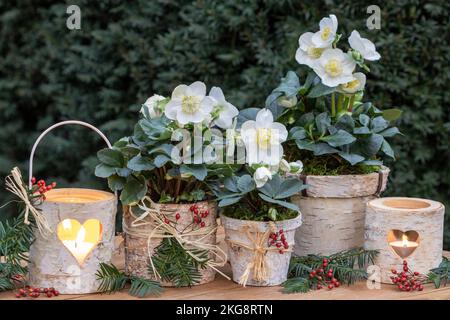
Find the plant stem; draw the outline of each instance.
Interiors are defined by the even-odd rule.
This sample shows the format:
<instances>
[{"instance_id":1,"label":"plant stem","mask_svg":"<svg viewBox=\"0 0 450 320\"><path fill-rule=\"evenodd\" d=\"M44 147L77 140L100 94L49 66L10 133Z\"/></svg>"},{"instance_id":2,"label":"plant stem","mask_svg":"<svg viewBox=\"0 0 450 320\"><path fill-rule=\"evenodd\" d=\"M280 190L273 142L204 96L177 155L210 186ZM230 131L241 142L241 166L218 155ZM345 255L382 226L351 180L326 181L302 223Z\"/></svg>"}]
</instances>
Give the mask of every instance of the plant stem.
<instances>
[{"instance_id":1,"label":"plant stem","mask_svg":"<svg viewBox=\"0 0 450 320\"><path fill-rule=\"evenodd\" d=\"M335 99L335 95L334 91L331 95L331 116L334 117L336 116L336 110Z\"/></svg>"},{"instance_id":2,"label":"plant stem","mask_svg":"<svg viewBox=\"0 0 450 320\"><path fill-rule=\"evenodd\" d=\"M338 100L337 107L338 115L342 110L343 108L344 96L343 94L339 94L338 96Z\"/></svg>"},{"instance_id":3,"label":"plant stem","mask_svg":"<svg viewBox=\"0 0 450 320\"><path fill-rule=\"evenodd\" d=\"M354 103L355 97L355 95L352 95L349 101L348 108L346 109L350 112L352 112L352 108Z\"/></svg>"}]
</instances>

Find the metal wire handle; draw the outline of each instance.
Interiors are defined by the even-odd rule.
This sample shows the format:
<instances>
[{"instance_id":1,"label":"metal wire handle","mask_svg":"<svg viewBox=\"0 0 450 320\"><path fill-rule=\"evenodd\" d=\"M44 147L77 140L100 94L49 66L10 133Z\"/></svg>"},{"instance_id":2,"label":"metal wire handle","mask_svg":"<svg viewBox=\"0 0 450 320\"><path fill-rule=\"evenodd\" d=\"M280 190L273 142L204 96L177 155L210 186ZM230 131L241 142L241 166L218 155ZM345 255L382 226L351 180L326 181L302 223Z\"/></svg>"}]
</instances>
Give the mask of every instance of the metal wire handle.
<instances>
[{"instance_id":1,"label":"metal wire handle","mask_svg":"<svg viewBox=\"0 0 450 320\"><path fill-rule=\"evenodd\" d=\"M112 146L110 142L107 138L99 129L92 125L88 123L82 121L74 120L70 120L66 121L63 121L55 124L51 126L47 129L38 137L33 146L31 152L29 162L29 178L28 180L30 189L32 187L32 183L31 182L33 175L33 161L35 152L38 145L47 133L58 127L65 125L70 124L80 125L91 129L100 135L102 139L106 142L107 145L111 150Z\"/></svg>"}]
</instances>

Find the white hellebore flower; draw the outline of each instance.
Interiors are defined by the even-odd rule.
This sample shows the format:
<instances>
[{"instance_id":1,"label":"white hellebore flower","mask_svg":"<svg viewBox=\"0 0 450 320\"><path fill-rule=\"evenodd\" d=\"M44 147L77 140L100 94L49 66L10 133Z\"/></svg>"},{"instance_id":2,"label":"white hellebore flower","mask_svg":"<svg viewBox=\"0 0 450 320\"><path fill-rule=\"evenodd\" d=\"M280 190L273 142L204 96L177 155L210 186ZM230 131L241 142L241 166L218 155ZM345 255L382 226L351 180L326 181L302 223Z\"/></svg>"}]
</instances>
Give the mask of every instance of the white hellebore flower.
<instances>
[{"instance_id":1,"label":"white hellebore flower","mask_svg":"<svg viewBox=\"0 0 450 320\"><path fill-rule=\"evenodd\" d=\"M340 84L344 84L354 79L352 73L356 65L355 61L347 54L345 54L342 50L338 49L326 49L321 56L317 61L313 68L316 73L321 79L323 84L330 87L334 87Z\"/></svg>"},{"instance_id":2,"label":"white hellebore flower","mask_svg":"<svg viewBox=\"0 0 450 320\"><path fill-rule=\"evenodd\" d=\"M261 109L256 116L256 121L250 120L244 122L241 128L241 137L246 147L247 161L250 165L257 164L278 165L283 155L283 149L281 145L282 142L286 141L288 133L284 125L277 122L273 122L273 116L270 110L266 109Z\"/></svg>"},{"instance_id":3,"label":"white hellebore flower","mask_svg":"<svg viewBox=\"0 0 450 320\"><path fill-rule=\"evenodd\" d=\"M272 179L272 174L270 170L268 168L264 167L260 167L258 168L257 168L253 176L254 180L256 184L257 188L259 188L263 187L266 183L267 181Z\"/></svg>"},{"instance_id":4,"label":"white hellebore flower","mask_svg":"<svg viewBox=\"0 0 450 320\"><path fill-rule=\"evenodd\" d=\"M292 173L301 173L303 170L303 165L302 161L298 160L295 162L293 162L289 163L291 171L290 169L291 174Z\"/></svg>"},{"instance_id":5,"label":"white hellebore flower","mask_svg":"<svg viewBox=\"0 0 450 320\"><path fill-rule=\"evenodd\" d=\"M289 163L284 159L282 159L279 166L281 171L285 172L289 172L291 171L291 167Z\"/></svg>"},{"instance_id":6,"label":"white hellebore flower","mask_svg":"<svg viewBox=\"0 0 450 320\"><path fill-rule=\"evenodd\" d=\"M328 17L322 18L319 24L320 30L312 35L312 41L315 47L322 48L326 48L330 47L335 39L336 34L338 26L338 22L336 16L332 14Z\"/></svg>"},{"instance_id":7,"label":"white hellebore flower","mask_svg":"<svg viewBox=\"0 0 450 320\"><path fill-rule=\"evenodd\" d=\"M300 36L299 41L299 47L296 52L295 59L300 64L304 64L312 68L315 62L321 55L326 48L320 48L315 45L312 41L313 33L307 32Z\"/></svg>"},{"instance_id":8,"label":"white hellebore flower","mask_svg":"<svg viewBox=\"0 0 450 320\"><path fill-rule=\"evenodd\" d=\"M213 114L214 124L223 129L227 129L232 127L233 120L239 113L238 109L233 105L225 100L225 98L221 88L217 87L212 87L208 96L214 100Z\"/></svg>"},{"instance_id":9,"label":"white hellebore flower","mask_svg":"<svg viewBox=\"0 0 450 320\"><path fill-rule=\"evenodd\" d=\"M176 87L172 93L171 99L166 106L164 112L167 118L178 121L182 125L190 123L202 123L204 120L209 121L211 118L211 113L215 102L210 97L206 96L206 86L203 82L197 81L188 86L183 84Z\"/></svg>"},{"instance_id":10,"label":"white hellebore flower","mask_svg":"<svg viewBox=\"0 0 450 320\"><path fill-rule=\"evenodd\" d=\"M358 51L365 60L374 61L378 60L382 57L380 55L376 50L376 48L374 44L369 40L361 37L358 31L354 30L348 39L348 41L350 45L354 50Z\"/></svg>"},{"instance_id":11,"label":"white hellebore flower","mask_svg":"<svg viewBox=\"0 0 450 320\"><path fill-rule=\"evenodd\" d=\"M349 93L352 94L357 92L363 90L366 82L366 76L364 73L358 72L353 74L354 79L344 84L341 84L340 87L341 91L345 93Z\"/></svg>"},{"instance_id":12,"label":"white hellebore flower","mask_svg":"<svg viewBox=\"0 0 450 320\"><path fill-rule=\"evenodd\" d=\"M140 111L145 117L146 114L145 109L147 110L149 115L151 119L161 117L162 113L162 111L161 110L157 108L158 102L163 100L166 98L160 95L156 94L146 100L146 101L143 105Z\"/></svg>"}]
</instances>

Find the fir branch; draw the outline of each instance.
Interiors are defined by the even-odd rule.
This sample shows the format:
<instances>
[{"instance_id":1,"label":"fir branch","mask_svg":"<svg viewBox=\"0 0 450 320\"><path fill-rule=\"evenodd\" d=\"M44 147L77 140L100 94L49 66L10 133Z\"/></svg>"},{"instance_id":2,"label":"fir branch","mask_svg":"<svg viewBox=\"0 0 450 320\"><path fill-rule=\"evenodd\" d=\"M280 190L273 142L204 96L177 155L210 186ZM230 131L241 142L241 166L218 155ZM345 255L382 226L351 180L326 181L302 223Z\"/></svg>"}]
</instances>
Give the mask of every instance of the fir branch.
<instances>
[{"instance_id":1,"label":"fir branch","mask_svg":"<svg viewBox=\"0 0 450 320\"><path fill-rule=\"evenodd\" d=\"M131 286L129 292L131 295L136 296L141 298L144 297L151 295L159 296L163 291L163 289L160 285L159 282L145 279L137 277L130 277L131 282Z\"/></svg>"},{"instance_id":2,"label":"fir branch","mask_svg":"<svg viewBox=\"0 0 450 320\"><path fill-rule=\"evenodd\" d=\"M155 249L155 253L152 258L153 264L163 281L173 282L176 287L187 286L191 286L197 283L201 280L201 274L198 270L206 268L206 264L210 259L207 250L192 250L193 254L200 258L198 259L193 258L179 242L171 238L164 238L159 246ZM149 272L154 273L153 267L149 264Z\"/></svg>"},{"instance_id":3,"label":"fir branch","mask_svg":"<svg viewBox=\"0 0 450 320\"><path fill-rule=\"evenodd\" d=\"M326 274L331 268L333 276L341 283L350 285L356 282L367 278L366 266L373 263L378 251L374 250L365 250L362 248L357 248L340 252L329 256L311 255L300 257L292 257L290 263L288 277L289 278L283 285L283 292L287 293L302 292L306 292L315 287L317 283L309 278L312 271L320 268L324 259L328 259L328 265L324 270Z\"/></svg>"},{"instance_id":4,"label":"fir branch","mask_svg":"<svg viewBox=\"0 0 450 320\"><path fill-rule=\"evenodd\" d=\"M100 268L95 275L100 282L99 288L98 288L100 292L109 293L113 293L122 290L125 286L128 279L124 272L119 271L113 264L100 263Z\"/></svg>"},{"instance_id":5,"label":"fir branch","mask_svg":"<svg viewBox=\"0 0 450 320\"><path fill-rule=\"evenodd\" d=\"M149 280L134 276L128 276L123 272L117 269L117 267L112 264L101 263L99 269L96 274L97 278L100 282L99 288L99 292L107 293L110 294L121 290L125 288L127 282L132 282L129 290L129 294L135 296L142 298L151 295L160 295L163 291L163 289L157 281Z\"/></svg>"},{"instance_id":6,"label":"fir branch","mask_svg":"<svg viewBox=\"0 0 450 320\"><path fill-rule=\"evenodd\" d=\"M446 286L448 282L450 279L450 261L448 258L444 257L443 256L443 260L438 267L431 270L427 276L428 281L433 283L435 287L435 288L439 288L441 285Z\"/></svg>"},{"instance_id":7,"label":"fir branch","mask_svg":"<svg viewBox=\"0 0 450 320\"><path fill-rule=\"evenodd\" d=\"M301 277L294 277L296 278L291 278L284 282L283 284L283 288L282 292L287 294L294 293L305 293L309 291L311 287L311 283L310 282L307 278Z\"/></svg>"}]
</instances>

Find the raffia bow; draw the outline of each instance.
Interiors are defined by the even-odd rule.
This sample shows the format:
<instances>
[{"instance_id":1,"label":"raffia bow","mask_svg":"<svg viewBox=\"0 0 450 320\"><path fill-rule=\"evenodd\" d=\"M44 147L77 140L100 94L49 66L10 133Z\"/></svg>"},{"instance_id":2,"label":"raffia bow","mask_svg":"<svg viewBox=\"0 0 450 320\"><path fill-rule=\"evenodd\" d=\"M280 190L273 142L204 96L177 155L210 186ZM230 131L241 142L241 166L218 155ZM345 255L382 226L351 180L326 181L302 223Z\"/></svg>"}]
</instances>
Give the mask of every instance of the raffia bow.
<instances>
[{"instance_id":1,"label":"raffia bow","mask_svg":"<svg viewBox=\"0 0 450 320\"><path fill-rule=\"evenodd\" d=\"M266 280L268 278L270 270L268 270L266 260L266 253L272 251L280 252L280 250L284 252L290 252L292 246L291 242L288 249L267 246L270 234L276 232L276 226L274 222L269 222L269 226L263 234L256 226L247 224L242 227L243 231L252 244L250 245L227 238L226 241L232 246L238 246L254 252L253 258L251 260L247 265L245 270L238 282L245 287L251 274L253 279L258 282Z\"/></svg>"},{"instance_id":2,"label":"raffia bow","mask_svg":"<svg viewBox=\"0 0 450 320\"><path fill-rule=\"evenodd\" d=\"M154 203L147 195L137 206L144 212L137 218L133 213L130 206L130 213L135 219L130 226L123 225L124 231L130 235L142 238L147 238L147 249L150 262L155 277L159 279L161 278L153 263L150 243L153 238L174 238L186 251L191 257L197 261L203 261L203 259L194 252L197 250L206 250L214 255L214 259L209 260L206 265L226 278L231 279L217 268L226 265L227 259L227 255L217 244L212 244L204 243L203 240L216 231L217 227L210 226L206 226L200 229L179 232L176 228L171 225L164 222L164 218L159 205ZM145 228L141 228L150 225L153 227L150 232ZM146 200L151 206L145 205ZM191 241L191 238L196 239Z\"/></svg>"},{"instance_id":3,"label":"raffia bow","mask_svg":"<svg viewBox=\"0 0 450 320\"><path fill-rule=\"evenodd\" d=\"M35 221L40 234L45 238L49 235L48 234L53 232L50 228L45 217L39 210L35 208L29 197L29 191L23 181L21 173L18 167L15 167L11 172L11 174L6 177L5 182L6 189L14 194L22 200L25 206L24 223L28 225L30 224L29 218L29 214L31 213Z\"/></svg>"}]
</instances>

